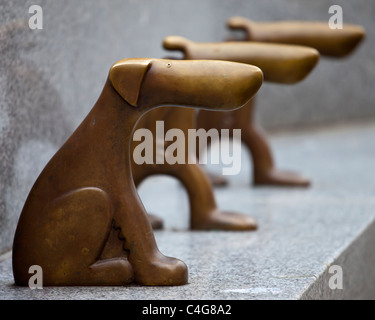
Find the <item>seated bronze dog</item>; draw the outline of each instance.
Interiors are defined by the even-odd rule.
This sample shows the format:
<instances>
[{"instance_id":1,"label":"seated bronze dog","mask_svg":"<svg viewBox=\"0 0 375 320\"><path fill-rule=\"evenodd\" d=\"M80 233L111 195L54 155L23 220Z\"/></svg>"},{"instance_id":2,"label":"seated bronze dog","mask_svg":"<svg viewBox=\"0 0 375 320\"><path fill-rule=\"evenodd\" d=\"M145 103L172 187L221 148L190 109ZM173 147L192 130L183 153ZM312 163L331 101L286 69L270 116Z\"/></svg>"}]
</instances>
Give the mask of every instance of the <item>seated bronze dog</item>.
<instances>
[{"instance_id":1,"label":"seated bronze dog","mask_svg":"<svg viewBox=\"0 0 375 320\"><path fill-rule=\"evenodd\" d=\"M179 260L164 256L158 249L149 220L136 191L132 175L130 151L134 127L143 114L156 107L168 105L224 110L235 109L245 104L258 90L262 83L262 72L256 67L243 64L218 61L181 61L150 59L127 59L118 62L111 67L108 79L98 100L87 116L73 134L52 158L41 173L30 192L20 216L13 243L13 272L16 285L28 285L30 265L39 265L43 271L43 286L92 285L123 285L134 283L145 285L182 285L187 283L188 275L186 264Z\"/></svg>"}]
</instances>

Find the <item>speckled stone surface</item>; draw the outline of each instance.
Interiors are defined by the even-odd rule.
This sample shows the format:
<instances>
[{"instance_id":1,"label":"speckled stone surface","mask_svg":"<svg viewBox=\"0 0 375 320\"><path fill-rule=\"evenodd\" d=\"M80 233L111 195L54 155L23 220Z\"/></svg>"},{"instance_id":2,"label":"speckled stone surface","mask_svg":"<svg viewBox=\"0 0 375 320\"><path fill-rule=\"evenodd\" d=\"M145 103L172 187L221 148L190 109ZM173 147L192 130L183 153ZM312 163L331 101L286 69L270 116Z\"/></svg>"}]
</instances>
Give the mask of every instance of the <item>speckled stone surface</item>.
<instances>
[{"instance_id":1,"label":"speckled stone surface","mask_svg":"<svg viewBox=\"0 0 375 320\"><path fill-rule=\"evenodd\" d=\"M375 255L373 249L375 230L375 172L374 168L375 150L375 122L342 127L332 127L318 130L296 131L273 136L271 140L279 167L296 170L313 179L313 185L310 189L254 188L249 186L251 167L246 152L242 153L243 158L241 175L230 177L230 188L215 190L219 207L223 209L235 210L249 214L258 220L260 227L257 232L191 232L187 230L188 204L185 191L172 179L161 177L149 178L140 188L140 194L147 210L165 218L166 230L155 232L159 248L164 254L182 259L189 266L189 284L181 287L90 287L46 288L42 290L14 287L9 258L0 264L0 299L221 299L319 299L360 298L375 299ZM335 264L343 268L343 290L331 290L328 286L329 276L327 272L328 266ZM219 170L216 166L210 170Z\"/></svg>"}]
</instances>

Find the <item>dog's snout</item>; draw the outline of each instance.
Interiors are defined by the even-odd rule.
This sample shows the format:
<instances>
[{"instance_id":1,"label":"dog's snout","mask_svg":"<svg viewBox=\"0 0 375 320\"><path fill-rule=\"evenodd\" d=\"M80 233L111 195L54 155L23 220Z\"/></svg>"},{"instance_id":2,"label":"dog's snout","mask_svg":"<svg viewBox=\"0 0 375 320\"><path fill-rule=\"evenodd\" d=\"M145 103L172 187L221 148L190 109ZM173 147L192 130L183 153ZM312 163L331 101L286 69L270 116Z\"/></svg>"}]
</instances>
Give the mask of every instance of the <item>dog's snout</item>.
<instances>
[{"instance_id":1,"label":"dog's snout","mask_svg":"<svg viewBox=\"0 0 375 320\"><path fill-rule=\"evenodd\" d=\"M263 73L260 68L252 65L239 64L243 70L243 75L236 80L238 84L234 83L235 88L234 92L236 93L238 101L238 106L242 106L247 102L254 96L255 96L258 91L262 85L263 81Z\"/></svg>"},{"instance_id":2,"label":"dog's snout","mask_svg":"<svg viewBox=\"0 0 375 320\"><path fill-rule=\"evenodd\" d=\"M263 82L263 72L257 66L239 63L232 62L227 66L230 70L223 76L228 80L225 84L223 81L223 87L217 87L218 92L215 95L217 100L216 103L216 108L219 110L227 110L240 107L250 100L259 90Z\"/></svg>"},{"instance_id":3,"label":"dog's snout","mask_svg":"<svg viewBox=\"0 0 375 320\"><path fill-rule=\"evenodd\" d=\"M207 109L220 110L228 110L238 108L244 104L256 94L262 84L263 79L263 75L261 70L255 66L239 63L223 61L209 60L153 60L151 69L145 79L144 86L147 86L149 92L155 92L155 94L144 96L154 105L178 105L196 107Z\"/></svg>"}]
</instances>

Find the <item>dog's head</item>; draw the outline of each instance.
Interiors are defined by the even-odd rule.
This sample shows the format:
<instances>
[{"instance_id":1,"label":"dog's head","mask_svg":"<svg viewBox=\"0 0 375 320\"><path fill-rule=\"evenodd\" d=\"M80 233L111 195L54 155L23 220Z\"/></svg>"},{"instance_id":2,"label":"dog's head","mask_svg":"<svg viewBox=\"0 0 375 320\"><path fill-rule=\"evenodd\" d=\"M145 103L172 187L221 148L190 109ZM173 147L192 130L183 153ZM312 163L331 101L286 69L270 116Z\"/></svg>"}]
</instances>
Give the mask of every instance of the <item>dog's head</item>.
<instances>
[{"instance_id":1,"label":"dog's head","mask_svg":"<svg viewBox=\"0 0 375 320\"><path fill-rule=\"evenodd\" d=\"M253 41L278 43L300 45L308 46L318 50L321 55L339 58L345 57L354 51L365 37L365 30L362 26L344 23L341 28L331 29L328 22L312 21L286 21L264 22L257 22L241 17L233 17L228 20L227 25L231 30L241 30L245 32L246 36L246 40Z\"/></svg>"},{"instance_id":2,"label":"dog's head","mask_svg":"<svg viewBox=\"0 0 375 320\"><path fill-rule=\"evenodd\" d=\"M212 42L210 43L196 42L177 36L169 36L164 39L163 44L164 48L168 50L177 50L182 51L186 59L209 59L222 60L249 64L259 67L263 72L265 81L281 83L294 83L302 80L311 72L316 65L319 59L319 52L312 48L302 46L279 44L252 42Z\"/></svg>"},{"instance_id":3,"label":"dog's head","mask_svg":"<svg viewBox=\"0 0 375 320\"><path fill-rule=\"evenodd\" d=\"M185 60L174 60L137 58L121 60L111 67L109 78L114 88L127 103L134 107L183 106L217 110L230 110L240 107L253 97L262 85L263 77L262 71L256 67L244 64L220 61L200 60L189 61Z\"/></svg>"}]
</instances>

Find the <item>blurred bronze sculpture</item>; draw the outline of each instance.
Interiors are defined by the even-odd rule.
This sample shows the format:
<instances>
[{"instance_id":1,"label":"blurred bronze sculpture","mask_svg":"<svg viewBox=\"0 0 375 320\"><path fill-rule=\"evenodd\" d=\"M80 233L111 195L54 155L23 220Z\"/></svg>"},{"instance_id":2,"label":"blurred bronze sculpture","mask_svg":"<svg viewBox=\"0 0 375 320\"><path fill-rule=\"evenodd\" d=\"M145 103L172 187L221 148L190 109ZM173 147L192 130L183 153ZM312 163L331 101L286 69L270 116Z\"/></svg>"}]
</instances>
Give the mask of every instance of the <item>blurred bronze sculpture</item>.
<instances>
[{"instance_id":1,"label":"blurred bronze sculpture","mask_svg":"<svg viewBox=\"0 0 375 320\"><path fill-rule=\"evenodd\" d=\"M304 79L316 65L319 59L319 54L315 49L303 46L250 42L199 43L177 36L169 36L164 41L164 47L169 50L179 50L183 52L185 59L206 59L225 60L250 64L258 66L263 72L265 81L287 84L293 84ZM199 110L196 127L208 130L215 127L220 133L222 129L230 129L230 134L235 129L241 129L241 140L251 153L253 161L253 178L256 185L268 184L290 186L309 186L309 181L295 173L276 169L271 150L265 135L262 130L254 121L254 99L248 102L243 108L225 113L221 113ZM212 182L216 185L225 185L226 181L223 177L211 175Z\"/></svg>"},{"instance_id":2,"label":"blurred bronze sculpture","mask_svg":"<svg viewBox=\"0 0 375 320\"><path fill-rule=\"evenodd\" d=\"M342 29L330 29L327 22L319 22L313 21L309 22L297 21L265 22L257 22L241 17L234 17L228 20L228 27L233 30L243 30L246 34L243 40L266 43L273 43L308 46L319 51L320 55L332 58L342 58L347 56L353 52L365 36L365 31L361 26L349 24L344 24ZM249 149L253 158L253 179L254 185L308 186L310 182L293 173L276 169L274 163L271 148L261 127L253 122L254 118L255 98L244 107L238 110L231 112L223 117L220 115L212 116L212 112L202 111L198 113L197 123L198 127L208 128L212 127L227 128L238 127L242 128L243 132L242 140ZM225 185L226 181L221 177L213 176L212 183L219 185ZM266 75L265 71L265 80L268 80Z\"/></svg>"},{"instance_id":3,"label":"blurred bronze sculpture","mask_svg":"<svg viewBox=\"0 0 375 320\"><path fill-rule=\"evenodd\" d=\"M184 139L184 162L171 164L165 162L162 164L139 164L133 163L133 176L136 186L137 186L148 177L152 175L168 175L177 178L183 185L186 189L189 197L190 211L190 229L195 230L253 230L257 229L257 224L255 220L249 216L235 212L222 211L218 209L210 180L205 173L199 164L194 163L188 159L194 156L189 152L188 141L188 130L195 128L195 110L190 108L183 108L163 107L151 111L144 115L137 125L137 129L146 128L152 131L154 137L156 137L156 121L162 121L166 132L171 129L179 129L183 133ZM154 229L162 229L162 220L156 216L150 214L150 221ZM167 151L172 142L165 142L163 151ZM133 143L133 148L140 144ZM152 152L156 153L156 147L154 147ZM259 70L259 76L261 80L261 73ZM172 143L179 143L179 141L175 141ZM155 145L157 143L154 138Z\"/></svg>"},{"instance_id":4,"label":"blurred bronze sculpture","mask_svg":"<svg viewBox=\"0 0 375 320\"><path fill-rule=\"evenodd\" d=\"M343 24L343 29L330 29L328 22L308 21L288 21L266 22L257 22L241 17L233 17L228 20L227 26L233 30L241 30L245 31L245 41L268 42L275 43L304 45L314 48L319 51L321 55L332 57L344 57L352 53L365 36L365 31L361 26L350 24Z\"/></svg>"},{"instance_id":5,"label":"blurred bronze sculpture","mask_svg":"<svg viewBox=\"0 0 375 320\"><path fill-rule=\"evenodd\" d=\"M33 265L39 265L43 271L43 286L93 285L123 285L134 283L145 285L182 285L187 283L188 274L186 265L180 260L164 256L158 249L150 223L137 193L132 176L130 148L135 125L142 115L151 109L165 105L186 106L227 110L239 107L245 104L259 88L261 82L260 69L241 64L219 61L174 61L154 59L124 59L111 67L107 81L97 102L78 128L47 164L30 191L18 222L13 245L13 272L16 285L27 286L30 275L27 270Z\"/></svg>"}]
</instances>

